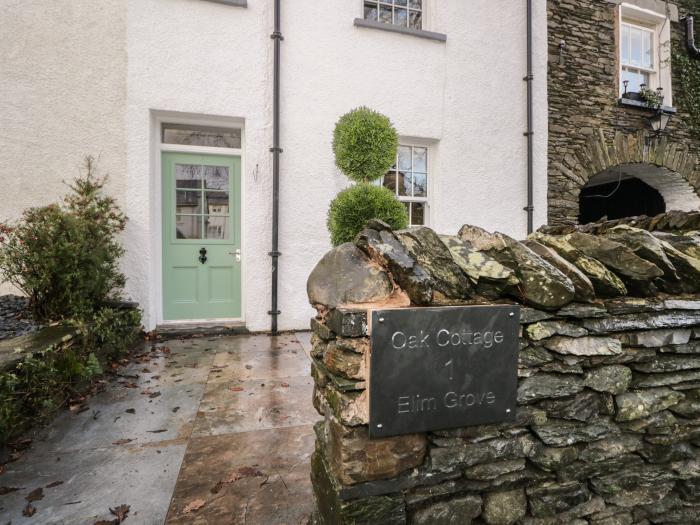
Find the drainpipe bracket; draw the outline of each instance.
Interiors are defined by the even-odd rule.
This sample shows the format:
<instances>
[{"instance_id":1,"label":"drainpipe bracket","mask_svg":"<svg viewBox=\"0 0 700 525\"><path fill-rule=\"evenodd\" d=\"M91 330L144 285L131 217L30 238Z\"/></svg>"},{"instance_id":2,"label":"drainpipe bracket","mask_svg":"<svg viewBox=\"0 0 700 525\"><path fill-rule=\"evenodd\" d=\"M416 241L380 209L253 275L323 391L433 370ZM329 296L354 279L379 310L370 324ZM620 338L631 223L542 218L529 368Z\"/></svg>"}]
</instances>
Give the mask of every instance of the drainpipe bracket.
<instances>
[{"instance_id":1,"label":"drainpipe bracket","mask_svg":"<svg viewBox=\"0 0 700 525\"><path fill-rule=\"evenodd\" d=\"M271 39L285 40L281 32L273 32L270 36Z\"/></svg>"},{"instance_id":2,"label":"drainpipe bracket","mask_svg":"<svg viewBox=\"0 0 700 525\"><path fill-rule=\"evenodd\" d=\"M279 310L270 310L269 312L268 310L268 315L273 315L277 316L281 314L281 311Z\"/></svg>"},{"instance_id":3,"label":"drainpipe bracket","mask_svg":"<svg viewBox=\"0 0 700 525\"><path fill-rule=\"evenodd\" d=\"M526 206L522 209L525 211L529 212L533 212L535 210L534 206Z\"/></svg>"},{"instance_id":4,"label":"drainpipe bracket","mask_svg":"<svg viewBox=\"0 0 700 525\"><path fill-rule=\"evenodd\" d=\"M269 150L270 152L275 153L282 153L283 151L283 149L279 147L271 147Z\"/></svg>"},{"instance_id":5,"label":"drainpipe bracket","mask_svg":"<svg viewBox=\"0 0 700 525\"><path fill-rule=\"evenodd\" d=\"M523 81L529 82L534 80L534 75L532 74L528 75L527 74L524 78L523 76Z\"/></svg>"},{"instance_id":6,"label":"drainpipe bracket","mask_svg":"<svg viewBox=\"0 0 700 525\"><path fill-rule=\"evenodd\" d=\"M534 131L527 131L522 134L525 136L534 136Z\"/></svg>"},{"instance_id":7,"label":"drainpipe bracket","mask_svg":"<svg viewBox=\"0 0 700 525\"><path fill-rule=\"evenodd\" d=\"M279 251L271 251L267 253L269 254L268 255L272 257L279 257L283 254Z\"/></svg>"}]
</instances>

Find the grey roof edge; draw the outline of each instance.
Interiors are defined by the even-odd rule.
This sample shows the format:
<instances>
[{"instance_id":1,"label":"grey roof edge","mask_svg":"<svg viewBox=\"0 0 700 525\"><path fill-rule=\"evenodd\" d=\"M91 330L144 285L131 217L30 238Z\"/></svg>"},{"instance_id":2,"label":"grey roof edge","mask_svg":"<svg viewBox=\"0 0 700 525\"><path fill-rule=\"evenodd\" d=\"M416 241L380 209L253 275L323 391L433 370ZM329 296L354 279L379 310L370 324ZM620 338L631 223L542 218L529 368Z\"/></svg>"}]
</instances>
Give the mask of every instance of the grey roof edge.
<instances>
[{"instance_id":1,"label":"grey roof edge","mask_svg":"<svg viewBox=\"0 0 700 525\"><path fill-rule=\"evenodd\" d=\"M446 42L447 38L447 35L441 33L398 26L391 24L357 18L354 21L354 25L358 27L377 29L390 32L400 33L426 39L437 41Z\"/></svg>"}]
</instances>

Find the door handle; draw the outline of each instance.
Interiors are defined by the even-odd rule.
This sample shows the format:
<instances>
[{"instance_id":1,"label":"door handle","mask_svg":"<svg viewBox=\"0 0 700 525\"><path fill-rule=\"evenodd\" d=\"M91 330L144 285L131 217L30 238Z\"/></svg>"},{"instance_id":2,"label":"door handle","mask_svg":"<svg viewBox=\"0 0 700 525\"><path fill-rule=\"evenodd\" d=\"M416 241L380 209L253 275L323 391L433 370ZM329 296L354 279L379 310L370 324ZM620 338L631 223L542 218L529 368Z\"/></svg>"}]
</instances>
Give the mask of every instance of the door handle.
<instances>
[{"instance_id":1,"label":"door handle","mask_svg":"<svg viewBox=\"0 0 700 525\"><path fill-rule=\"evenodd\" d=\"M208 259L207 256L207 252L206 248L202 247L199 251L199 258L198 258L202 265L206 263Z\"/></svg>"},{"instance_id":2,"label":"door handle","mask_svg":"<svg viewBox=\"0 0 700 525\"><path fill-rule=\"evenodd\" d=\"M241 262L241 249L239 248L234 251L236 252L229 252L229 255L233 255L235 257L235 261L237 262Z\"/></svg>"}]
</instances>

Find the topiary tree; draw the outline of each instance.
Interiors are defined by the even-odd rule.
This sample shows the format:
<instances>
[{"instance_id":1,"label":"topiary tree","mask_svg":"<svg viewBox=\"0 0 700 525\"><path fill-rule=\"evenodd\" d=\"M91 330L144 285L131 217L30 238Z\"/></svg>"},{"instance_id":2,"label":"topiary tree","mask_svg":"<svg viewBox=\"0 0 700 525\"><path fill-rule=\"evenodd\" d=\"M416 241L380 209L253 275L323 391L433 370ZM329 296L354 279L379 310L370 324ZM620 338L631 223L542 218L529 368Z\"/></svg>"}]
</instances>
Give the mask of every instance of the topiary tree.
<instances>
[{"instance_id":1,"label":"topiary tree","mask_svg":"<svg viewBox=\"0 0 700 525\"><path fill-rule=\"evenodd\" d=\"M334 246L351 241L369 220L377 218L385 221L395 229L405 228L408 224L408 214L404 204L400 202L390 190L371 183L384 175L396 161L398 142L397 132L387 117L366 107L360 107L342 116L337 123L334 132L333 149L337 165L349 179L359 184L342 191L332 202L328 211L327 226Z\"/></svg>"},{"instance_id":2,"label":"topiary tree","mask_svg":"<svg viewBox=\"0 0 700 525\"><path fill-rule=\"evenodd\" d=\"M339 193L330 205L327 222L328 229L331 234L331 242L335 246L352 241L357 234L369 220L376 218L383 220L395 229L401 229L406 227L408 223L407 211L405 205L397 200L393 192L384 187L366 183L361 183Z\"/></svg>"},{"instance_id":3,"label":"topiary tree","mask_svg":"<svg viewBox=\"0 0 700 525\"><path fill-rule=\"evenodd\" d=\"M385 116L366 107L360 107L342 116L337 123L334 132L333 149L338 167L347 177L356 182L370 182L383 176L395 162L398 145L398 138L397 133L390 120Z\"/></svg>"}]
</instances>

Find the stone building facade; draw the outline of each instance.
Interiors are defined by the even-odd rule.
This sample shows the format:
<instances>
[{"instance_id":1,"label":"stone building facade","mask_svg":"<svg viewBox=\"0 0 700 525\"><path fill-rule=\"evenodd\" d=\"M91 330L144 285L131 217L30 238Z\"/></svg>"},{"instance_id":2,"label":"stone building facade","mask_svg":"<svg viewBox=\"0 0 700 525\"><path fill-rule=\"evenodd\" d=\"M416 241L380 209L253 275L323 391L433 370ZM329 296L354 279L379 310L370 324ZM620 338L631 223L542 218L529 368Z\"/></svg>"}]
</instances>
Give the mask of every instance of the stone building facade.
<instances>
[{"instance_id":1,"label":"stone building facade","mask_svg":"<svg viewBox=\"0 0 700 525\"><path fill-rule=\"evenodd\" d=\"M548 0L548 35L549 57L548 84L549 109L548 188L548 218L551 225L572 224L594 220L606 216L611 219L674 209L691 210L700 207L700 138L689 126L689 115L676 62L679 54L687 54L685 43L686 26L684 18L687 14L700 15L700 0L682 0L672 2L656 0ZM637 79L628 75L629 56L641 45L642 54L648 52L650 73L643 77L652 91L662 87L664 111L673 115L664 133L654 137L649 120L657 110L645 106L646 102L625 100L623 92L639 92ZM644 33L652 44L647 48L637 40L628 45L631 27L633 39ZM655 208L648 200L654 196L658 201ZM632 78L626 88L621 81L626 78Z\"/></svg>"}]
</instances>

